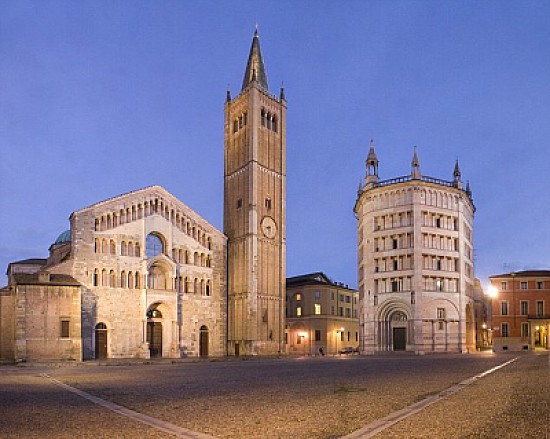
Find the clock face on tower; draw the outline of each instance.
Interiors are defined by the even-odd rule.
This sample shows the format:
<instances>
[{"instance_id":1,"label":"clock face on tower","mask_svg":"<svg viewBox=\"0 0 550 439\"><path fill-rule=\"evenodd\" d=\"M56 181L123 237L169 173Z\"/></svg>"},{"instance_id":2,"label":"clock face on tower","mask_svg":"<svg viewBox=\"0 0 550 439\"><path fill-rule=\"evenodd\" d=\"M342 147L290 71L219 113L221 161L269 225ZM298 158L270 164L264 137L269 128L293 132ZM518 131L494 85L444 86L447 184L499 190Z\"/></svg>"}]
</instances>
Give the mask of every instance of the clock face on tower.
<instances>
[{"instance_id":1,"label":"clock face on tower","mask_svg":"<svg viewBox=\"0 0 550 439\"><path fill-rule=\"evenodd\" d=\"M268 216L264 216L261 222L261 229L264 236L272 240L275 236L277 231L277 227L275 222L274 219Z\"/></svg>"}]
</instances>

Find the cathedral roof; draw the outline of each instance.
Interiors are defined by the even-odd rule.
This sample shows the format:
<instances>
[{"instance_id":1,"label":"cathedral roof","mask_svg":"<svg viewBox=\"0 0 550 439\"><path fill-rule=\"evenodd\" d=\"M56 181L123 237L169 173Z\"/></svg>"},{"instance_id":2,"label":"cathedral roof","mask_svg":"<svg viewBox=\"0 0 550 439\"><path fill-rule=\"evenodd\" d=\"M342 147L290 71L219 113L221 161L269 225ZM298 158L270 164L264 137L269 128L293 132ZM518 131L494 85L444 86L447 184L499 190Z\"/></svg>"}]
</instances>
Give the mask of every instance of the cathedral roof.
<instances>
[{"instance_id":1,"label":"cathedral roof","mask_svg":"<svg viewBox=\"0 0 550 439\"><path fill-rule=\"evenodd\" d=\"M72 276L63 274L50 274L47 279L41 278L38 272L36 273L17 273L13 274L14 283L22 285L45 285L68 286L80 286L80 283L73 278Z\"/></svg>"},{"instance_id":2,"label":"cathedral roof","mask_svg":"<svg viewBox=\"0 0 550 439\"><path fill-rule=\"evenodd\" d=\"M342 288L355 291L354 289L345 284L332 281L327 275L322 272L317 272L315 273L305 274L287 278L286 283L287 286L314 285L320 285L318 284L336 286Z\"/></svg>"},{"instance_id":3,"label":"cathedral roof","mask_svg":"<svg viewBox=\"0 0 550 439\"><path fill-rule=\"evenodd\" d=\"M57 238L54 243L54 245L72 241L71 240L71 235L70 230L66 230L60 234Z\"/></svg>"},{"instance_id":4,"label":"cathedral roof","mask_svg":"<svg viewBox=\"0 0 550 439\"><path fill-rule=\"evenodd\" d=\"M267 76L262 57L260 47L259 36L256 28L253 38L242 86L242 92L253 82L256 82L263 90L267 91L268 87Z\"/></svg>"}]
</instances>

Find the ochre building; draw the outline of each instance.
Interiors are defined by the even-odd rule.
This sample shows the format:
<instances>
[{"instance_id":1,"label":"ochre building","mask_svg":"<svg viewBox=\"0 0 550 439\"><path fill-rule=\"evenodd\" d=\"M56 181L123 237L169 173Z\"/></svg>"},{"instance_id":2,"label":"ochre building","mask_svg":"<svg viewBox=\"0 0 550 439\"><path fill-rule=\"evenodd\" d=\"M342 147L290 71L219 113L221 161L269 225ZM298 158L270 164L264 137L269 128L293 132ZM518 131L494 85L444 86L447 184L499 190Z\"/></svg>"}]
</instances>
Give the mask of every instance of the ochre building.
<instances>
[{"instance_id":1,"label":"ochre building","mask_svg":"<svg viewBox=\"0 0 550 439\"><path fill-rule=\"evenodd\" d=\"M358 352L359 343L358 312L358 292L347 285L333 281L321 272L287 278L286 284L287 288L286 295L287 345L289 354L304 355L316 355L337 354L343 351L350 353Z\"/></svg>"},{"instance_id":2,"label":"ochre building","mask_svg":"<svg viewBox=\"0 0 550 439\"><path fill-rule=\"evenodd\" d=\"M546 350L550 349L548 337L550 330L550 270L529 270L495 275L490 277L493 292L492 296L492 325L493 347L495 351L518 350Z\"/></svg>"},{"instance_id":3,"label":"ochre building","mask_svg":"<svg viewBox=\"0 0 550 439\"><path fill-rule=\"evenodd\" d=\"M475 349L475 331L473 306L474 282L473 235L474 206L469 185L463 189L458 162L454 168L453 179L449 181L422 175L416 149L414 152L410 175L381 181L378 175L378 159L372 142L366 162L366 178L360 185L354 211L358 221L358 268L360 347L362 353L405 350L419 353L448 351L461 352Z\"/></svg>"}]
</instances>

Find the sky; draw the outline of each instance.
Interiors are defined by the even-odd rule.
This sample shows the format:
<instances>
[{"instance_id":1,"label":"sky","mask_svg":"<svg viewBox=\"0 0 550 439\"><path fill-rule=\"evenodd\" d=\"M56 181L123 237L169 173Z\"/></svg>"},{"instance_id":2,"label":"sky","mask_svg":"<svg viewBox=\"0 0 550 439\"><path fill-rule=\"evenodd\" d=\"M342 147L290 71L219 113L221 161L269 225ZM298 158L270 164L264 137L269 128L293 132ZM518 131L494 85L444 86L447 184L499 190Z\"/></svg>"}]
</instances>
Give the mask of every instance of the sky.
<instances>
[{"instance_id":1,"label":"sky","mask_svg":"<svg viewBox=\"0 0 550 439\"><path fill-rule=\"evenodd\" d=\"M221 231L223 222L223 108L228 86L234 97L239 93L256 23L271 92L276 95L284 83L287 106L287 276L322 271L336 281L357 286L357 223L353 213L359 182L363 177L370 140L374 138L381 180L409 174L414 145L424 175L451 180L455 159L459 160L463 181L470 182L477 211L474 228L476 274L485 286L489 275L526 269L550 269L550 3L533 1L276 1L4 1L0 2L0 286L7 283L5 272L9 262L48 255L48 247L69 225L70 213L111 197L151 185L161 185Z\"/></svg>"}]
</instances>

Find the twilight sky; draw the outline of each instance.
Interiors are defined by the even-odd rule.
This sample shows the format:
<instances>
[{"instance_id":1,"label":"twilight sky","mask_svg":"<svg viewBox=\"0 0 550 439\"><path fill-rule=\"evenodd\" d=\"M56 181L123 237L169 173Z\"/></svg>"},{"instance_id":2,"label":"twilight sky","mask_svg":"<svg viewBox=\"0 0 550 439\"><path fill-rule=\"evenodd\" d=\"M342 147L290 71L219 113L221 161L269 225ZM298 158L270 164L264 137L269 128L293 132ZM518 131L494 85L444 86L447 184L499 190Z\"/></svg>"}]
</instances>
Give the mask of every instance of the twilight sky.
<instances>
[{"instance_id":1,"label":"twilight sky","mask_svg":"<svg viewBox=\"0 0 550 439\"><path fill-rule=\"evenodd\" d=\"M3 1L0 6L0 203L0 287L6 284L5 271L9 262L34 257L46 257L51 243L68 227L71 212L120 194L158 183L221 230L223 218L223 106L228 84L234 96L239 92L256 22L259 26L260 40L271 93L277 94L283 81L287 100L287 275L323 271L335 280L356 286L356 221L352 211L371 137L375 140L381 179L409 174L413 148L416 144L423 174L451 180L455 159L459 159L463 180L470 181L477 210L475 224L476 274L486 286L488 275L509 271L550 267L550 3L541 1L348 1L344 2L246 1Z\"/></svg>"}]
</instances>

